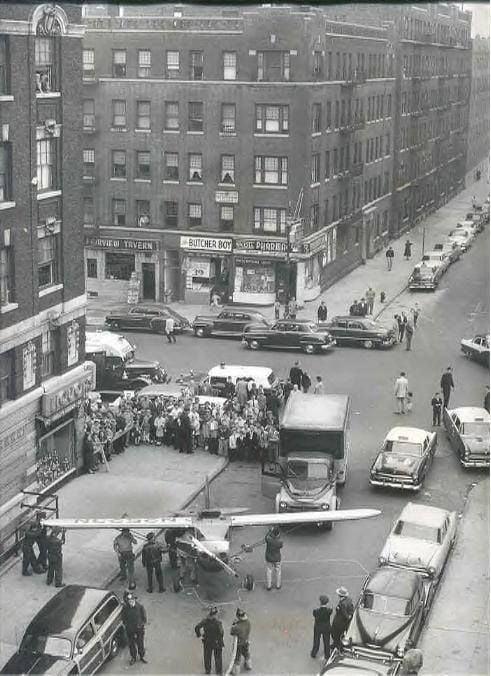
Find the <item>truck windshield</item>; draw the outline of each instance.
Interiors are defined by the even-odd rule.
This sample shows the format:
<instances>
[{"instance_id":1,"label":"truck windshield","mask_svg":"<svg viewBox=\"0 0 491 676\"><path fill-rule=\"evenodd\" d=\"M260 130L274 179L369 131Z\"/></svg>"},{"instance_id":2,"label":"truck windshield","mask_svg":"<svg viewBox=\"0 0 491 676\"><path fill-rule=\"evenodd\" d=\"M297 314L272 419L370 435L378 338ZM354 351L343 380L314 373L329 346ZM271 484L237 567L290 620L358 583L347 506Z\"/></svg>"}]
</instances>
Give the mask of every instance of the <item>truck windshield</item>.
<instances>
[{"instance_id":1,"label":"truck windshield","mask_svg":"<svg viewBox=\"0 0 491 676\"><path fill-rule=\"evenodd\" d=\"M282 429L280 432L280 441L281 453L285 454L311 452L320 452L332 455L335 459L342 459L344 455L343 431L321 431L299 430Z\"/></svg>"},{"instance_id":2,"label":"truck windshield","mask_svg":"<svg viewBox=\"0 0 491 676\"><path fill-rule=\"evenodd\" d=\"M320 463L311 463L304 461L293 460L288 462L288 477L291 478L317 480L328 480L330 472L330 467L328 464Z\"/></svg>"}]
</instances>

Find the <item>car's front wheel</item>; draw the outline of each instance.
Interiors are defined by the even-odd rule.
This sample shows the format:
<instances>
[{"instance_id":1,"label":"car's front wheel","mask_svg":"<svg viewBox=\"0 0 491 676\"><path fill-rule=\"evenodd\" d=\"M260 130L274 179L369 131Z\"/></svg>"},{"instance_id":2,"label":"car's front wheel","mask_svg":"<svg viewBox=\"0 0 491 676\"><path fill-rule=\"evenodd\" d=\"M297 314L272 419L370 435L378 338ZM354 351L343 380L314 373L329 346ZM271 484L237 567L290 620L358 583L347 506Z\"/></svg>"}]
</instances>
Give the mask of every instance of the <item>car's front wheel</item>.
<instances>
[{"instance_id":1,"label":"car's front wheel","mask_svg":"<svg viewBox=\"0 0 491 676\"><path fill-rule=\"evenodd\" d=\"M307 344L303 346L303 349L306 354L314 354L316 350L316 346L312 344Z\"/></svg>"},{"instance_id":2,"label":"car's front wheel","mask_svg":"<svg viewBox=\"0 0 491 676\"><path fill-rule=\"evenodd\" d=\"M122 632L119 632L112 638L108 655L108 660L114 659L117 655L122 645L123 640L122 636L123 636Z\"/></svg>"},{"instance_id":3,"label":"car's front wheel","mask_svg":"<svg viewBox=\"0 0 491 676\"><path fill-rule=\"evenodd\" d=\"M195 336L202 338L207 336L205 335L207 335L204 328L202 327L198 327L194 329L194 332Z\"/></svg>"},{"instance_id":4,"label":"car's front wheel","mask_svg":"<svg viewBox=\"0 0 491 676\"><path fill-rule=\"evenodd\" d=\"M259 350L260 348L260 343L256 340L255 339L247 341L248 347L252 350Z\"/></svg>"},{"instance_id":5,"label":"car's front wheel","mask_svg":"<svg viewBox=\"0 0 491 676\"><path fill-rule=\"evenodd\" d=\"M364 341L363 340L363 344L364 348L368 349L372 349L374 345L373 341L368 339Z\"/></svg>"}]
</instances>

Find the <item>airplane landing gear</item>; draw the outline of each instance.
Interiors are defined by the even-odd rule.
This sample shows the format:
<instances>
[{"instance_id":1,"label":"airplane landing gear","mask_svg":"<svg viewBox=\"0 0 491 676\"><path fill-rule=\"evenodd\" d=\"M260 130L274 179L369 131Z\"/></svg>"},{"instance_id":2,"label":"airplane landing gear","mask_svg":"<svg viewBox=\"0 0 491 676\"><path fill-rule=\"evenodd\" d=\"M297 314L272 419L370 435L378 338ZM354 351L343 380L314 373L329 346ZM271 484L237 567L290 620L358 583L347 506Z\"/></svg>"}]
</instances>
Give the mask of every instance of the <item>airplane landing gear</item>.
<instances>
[{"instance_id":1,"label":"airplane landing gear","mask_svg":"<svg viewBox=\"0 0 491 676\"><path fill-rule=\"evenodd\" d=\"M242 582L242 587L247 591L253 591L255 586L255 583L254 578L251 574L247 574L244 578Z\"/></svg>"}]
</instances>

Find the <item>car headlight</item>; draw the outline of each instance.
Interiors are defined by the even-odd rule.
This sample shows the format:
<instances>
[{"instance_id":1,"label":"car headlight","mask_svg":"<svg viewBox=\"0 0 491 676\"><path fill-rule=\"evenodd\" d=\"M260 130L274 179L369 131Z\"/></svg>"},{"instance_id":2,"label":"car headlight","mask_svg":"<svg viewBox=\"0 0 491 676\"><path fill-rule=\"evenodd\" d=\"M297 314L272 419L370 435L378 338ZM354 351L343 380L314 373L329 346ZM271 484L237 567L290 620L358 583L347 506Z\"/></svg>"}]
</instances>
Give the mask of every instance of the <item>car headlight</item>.
<instances>
[{"instance_id":1,"label":"car headlight","mask_svg":"<svg viewBox=\"0 0 491 676\"><path fill-rule=\"evenodd\" d=\"M431 566L428 569L428 573L430 577L434 577L436 571L435 567Z\"/></svg>"},{"instance_id":2,"label":"car headlight","mask_svg":"<svg viewBox=\"0 0 491 676\"><path fill-rule=\"evenodd\" d=\"M280 501L279 505L280 509L286 509L287 505L287 503L283 501Z\"/></svg>"},{"instance_id":3,"label":"car headlight","mask_svg":"<svg viewBox=\"0 0 491 676\"><path fill-rule=\"evenodd\" d=\"M322 511L323 510L327 510L329 509L329 505L327 503L323 503L321 506Z\"/></svg>"},{"instance_id":4,"label":"car headlight","mask_svg":"<svg viewBox=\"0 0 491 676\"><path fill-rule=\"evenodd\" d=\"M388 559L384 556L379 556L378 563L379 561L379 565L383 565L387 563Z\"/></svg>"},{"instance_id":5,"label":"car headlight","mask_svg":"<svg viewBox=\"0 0 491 676\"><path fill-rule=\"evenodd\" d=\"M401 647L399 644L396 649L396 652L397 656L402 657L404 657L404 653L405 653L404 647Z\"/></svg>"},{"instance_id":6,"label":"car headlight","mask_svg":"<svg viewBox=\"0 0 491 676\"><path fill-rule=\"evenodd\" d=\"M466 458L469 457L471 452L469 447L467 445L465 448L465 454L464 454Z\"/></svg>"}]
</instances>

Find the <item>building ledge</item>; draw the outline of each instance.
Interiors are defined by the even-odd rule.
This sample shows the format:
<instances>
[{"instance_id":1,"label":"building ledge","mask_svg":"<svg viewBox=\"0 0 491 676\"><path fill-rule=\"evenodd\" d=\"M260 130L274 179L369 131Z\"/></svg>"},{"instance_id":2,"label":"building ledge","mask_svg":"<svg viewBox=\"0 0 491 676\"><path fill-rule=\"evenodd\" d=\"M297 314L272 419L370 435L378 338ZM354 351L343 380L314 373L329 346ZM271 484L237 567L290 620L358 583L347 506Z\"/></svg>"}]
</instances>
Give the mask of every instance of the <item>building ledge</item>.
<instances>
[{"instance_id":1,"label":"building ledge","mask_svg":"<svg viewBox=\"0 0 491 676\"><path fill-rule=\"evenodd\" d=\"M140 133L149 134L151 133L151 129L141 128L135 128L135 133Z\"/></svg>"},{"instance_id":2,"label":"building ledge","mask_svg":"<svg viewBox=\"0 0 491 676\"><path fill-rule=\"evenodd\" d=\"M44 289L39 290L38 295L39 297L43 297L50 294L63 289L64 287L63 283L58 283L60 284L53 285L48 287Z\"/></svg>"},{"instance_id":3,"label":"building ledge","mask_svg":"<svg viewBox=\"0 0 491 676\"><path fill-rule=\"evenodd\" d=\"M42 193L38 193L37 196L37 201L41 201L47 199L53 198L54 197L58 197L62 195L62 191L60 190L53 190L49 191L46 191Z\"/></svg>"},{"instance_id":4,"label":"building ledge","mask_svg":"<svg viewBox=\"0 0 491 676\"><path fill-rule=\"evenodd\" d=\"M150 178L135 178L134 181L136 183L145 183L150 184L152 183L152 179Z\"/></svg>"},{"instance_id":5,"label":"building ledge","mask_svg":"<svg viewBox=\"0 0 491 676\"><path fill-rule=\"evenodd\" d=\"M179 180L163 179L162 182L163 184L174 185L179 185Z\"/></svg>"},{"instance_id":6,"label":"building ledge","mask_svg":"<svg viewBox=\"0 0 491 676\"><path fill-rule=\"evenodd\" d=\"M256 131L253 135L257 138L289 138L289 133L271 132L264 132L266 133Z\"/></svg>"},{"instance_id":7,"label":"building ledge","mask_svg":"<svg viewBox=\"0 0 491 676\"><path fill-rule=\"evenodd\" d=\"M61 92L36 92L36 98L44 99L46 98L61 97Z\"/></svg>"},{"instance_id":8,"label":"building ledge","mask_svg":"<svg viewBox=\"0 0 491 676\"><path fill-rule=\"evenodd\" d=\"M289 189L287 185L275 184L253 184L253 188L266 189L276 189L285 190Z\"/></svg>"},{"instance_id":9,"label":"building ledge","mask_svg":"<svg viewBox=\"0 0 491 676\"><path fill-rule=\"evenodd\" d=\"M179 134L181 133L179 129L174 129L176 130L170 129L163 129L162 133L167 134Z\"/></svg>"},{"instance_id":10,"label":"building ledge","mask_svg":"<svg viewBox=\"0 0 491 676\"><path fill-rule=\"evenodd\" d=\"M7 304L0 307L0 314L5 314L15 310L19 308L18 303L13 302L15 303L7 303Z\"/></svg>"},{"instance_id":11,"label":"building ledge","mask_svg":"<svg viewBox=\"0 0 491 676\"><path fill-rule=\"evenodd\" d=\"M13 95L9 95L4 94L0 95L0 102L12 102L14 101L14 97Z\"/></svg>"},{"instance_id":12,"label":"building ledge","mask_svg":"<svg viewBox=\"0 0 491 676\"><path fill-rule=\"evenodd\" d=\"M14 201L6 201L4 202L0 202L0 210L4 210L16 207L16 202Z\"/></svg>"}]
</instances>

